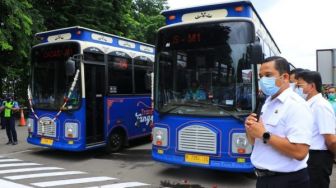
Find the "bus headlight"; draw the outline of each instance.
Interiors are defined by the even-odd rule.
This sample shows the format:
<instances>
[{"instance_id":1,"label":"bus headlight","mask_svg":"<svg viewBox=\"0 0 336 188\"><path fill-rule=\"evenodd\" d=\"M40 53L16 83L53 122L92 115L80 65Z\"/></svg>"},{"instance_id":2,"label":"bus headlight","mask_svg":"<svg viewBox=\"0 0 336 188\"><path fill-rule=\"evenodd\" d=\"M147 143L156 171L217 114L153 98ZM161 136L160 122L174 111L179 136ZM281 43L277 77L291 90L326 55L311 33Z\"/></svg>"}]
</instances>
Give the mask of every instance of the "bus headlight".
<instances>
[{"instance_id":1,"label":"bus headlight","mask_svg":"<svg viewBox=\"0 0 336 188\"><path fill-rule=\"evenodd\" d=\"M152 131L152 135L153 139L152 144L158 146L163 146L163 147L167 146L168 140L168 130L166 128L162 128L154 127Z\"/></svg>"},{"instance_id":2,"label":"bus headlight","mask_svg":"<svg viewBox=\"0 0 336 188\"><path fill-rule=\"evenodd\" d=\"M34 119L30 118L27 119L27 124L28 132L30 133L34 132Z\"/></svg>"},{"instance_id":3,"label":"bus headlight","mask_svg":"<svg viewBox=\"0 0 336 188\"><path fill-rule=\"evenodd\" d=\"M66 122L65 125L65 137L68 138L78 138L78 129L79 127L78 123L72 122Z\"/></svg>"},{"instance_id":4,"label":"bus headlight","mask_svg":"<svg viewBox=\"0 0 336 188\"><path fill-rule=\"evenodd\" d=\"M232 144L231 142L232 153L237 154L250 154L252 151L252 145L249 144L245 133L233 133L232 136Z\"/></svg>"}]
</instances>

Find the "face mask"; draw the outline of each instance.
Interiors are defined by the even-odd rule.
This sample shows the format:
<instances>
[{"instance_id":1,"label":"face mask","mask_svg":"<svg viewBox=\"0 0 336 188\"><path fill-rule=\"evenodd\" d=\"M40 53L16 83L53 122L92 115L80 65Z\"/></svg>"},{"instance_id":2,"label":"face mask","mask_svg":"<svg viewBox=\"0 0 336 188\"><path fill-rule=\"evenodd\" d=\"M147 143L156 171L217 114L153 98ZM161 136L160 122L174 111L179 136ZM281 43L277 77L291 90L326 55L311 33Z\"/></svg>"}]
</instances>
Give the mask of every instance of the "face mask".
<instances>
[{"instance_id":1,"label":"face mask","mask_svg":"<svg viewBox=\"0 0 336 188\"><path fill-rule=\"evenodd\" d=\"M295 91L296 85L295 83L290 83L290 88L294 91Z\"/></svg>"},{"instance_id":2,"label":"face mask","mask_svg":"<svg viewBox=\"0 0 336 188\"><path fill-rule=\"evenodd\" d=\"M272 96L277 93L280 89L280 87L276 86L275 82L276 78L274 77L265 77L265 76L261 78L259 82L260 87L262 91L265 95Z\"/></svg>"},{"instance_id":3,"label":"face mask","mask_svg":"<svg viewBox=\"0 0 336 188\"><path fill-rule=\"evenodd\" d=\"M305 100L307 99L308 95L309 94L304 94L303 92L303 88L297 88L295 92L299 95Z\"/></svg>"},{"instance_id":4,"label":"face mask","mask_svg":"<svg viewBox=\"0 0 336 188\"><path fill-rule=\"evenodd\" d=\"M328 99L331 100L335 100L336 96L336 94L335 93L332 93L328 94Z\"/></svg>"}]
</instances>

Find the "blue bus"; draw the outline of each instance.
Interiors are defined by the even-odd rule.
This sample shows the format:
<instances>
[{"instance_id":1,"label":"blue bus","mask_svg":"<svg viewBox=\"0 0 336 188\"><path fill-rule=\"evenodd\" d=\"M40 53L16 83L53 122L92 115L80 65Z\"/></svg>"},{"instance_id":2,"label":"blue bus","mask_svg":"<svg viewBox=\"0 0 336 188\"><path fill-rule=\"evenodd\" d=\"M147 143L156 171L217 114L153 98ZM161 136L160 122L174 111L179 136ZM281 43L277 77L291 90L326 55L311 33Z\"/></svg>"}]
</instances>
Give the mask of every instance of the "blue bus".
<instances>
[{"instance_id":1,"label":"blue bus","mask_svg":"<svg viewBox=\"0 0 336 188\"><path fill-rule=\"evenodd\" d=\"M223 3L165 11L161 13L166 17L166 26L158 30L158 38L156 46L156 56L154 68L154 125L152 133L153 138L152 145L152 156L154 160L165 163L214 169L235 172L252 172L254 168L249 158L253 147L248 143L245 133L244 118L254 110L257 102L258 84L258 65L264 57L277 55L281 52L250 1L231 1Z\"/></svg>"},{"instance_id":2,"label":"blue bus","mask_svg":"<svg viewBox=\"0 0 336 188\"><path fill-rule=\"evenodd\" d=\"M155 48L151 45L83 27L77 26L37 33L36 37L41 41L38 45L32 47L31 54L31 79L28 94L31 110L28 120L28 143L62 150L79 151L105 146L108 152L112 152L120 150L132 139L145 136L150 136L152 120L151 91L151 76L153 69Z\"/></svg>"}]
</instances>

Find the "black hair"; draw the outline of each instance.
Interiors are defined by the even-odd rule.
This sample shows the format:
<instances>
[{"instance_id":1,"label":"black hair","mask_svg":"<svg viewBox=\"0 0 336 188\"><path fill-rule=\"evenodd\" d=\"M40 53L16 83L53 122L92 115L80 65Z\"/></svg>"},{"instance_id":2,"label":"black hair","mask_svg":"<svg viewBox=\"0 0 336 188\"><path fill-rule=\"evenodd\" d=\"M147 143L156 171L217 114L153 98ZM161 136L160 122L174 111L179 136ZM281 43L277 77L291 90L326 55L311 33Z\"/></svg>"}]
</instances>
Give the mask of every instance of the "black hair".
<instances>
[{"instance_id":1,"label":"black hair","mask_svg":"<svg viewBox=\"0 0 336 188\"><path fill-rule=\"evenodd\" d=\"M268 63L272 61L276 62L275 63L275 69L281 74L279 75L286 73L290 74L290 68L289 63L285 58L278 56L273 56L269 57L265 59L261 62L261 64Z\"/></svg>"},{"instance_id":2,"label":"black hair","mask_svg":"<svg viewBox=\"0 0 336 188\"><path fill-rule=\"evenodd\" d=\"M320 73L316 71L311 71L305 70L303 71L298 74L298 78L300 78L302 79L309 84L315 84L315 85L317 92L321 93L322 91L322 79Z\"/></svg>"},{"instance_id":3,"label":"black hair","mask_svg":"<svg viewBox=\"0 0 336 188\"><path fill-rule=\"evenodd\" d=\"M296 68L290 71L290 75L295 74L295 76L300 72L304 71L306 69L300 68Z\"/></svg>"}]
</instances>

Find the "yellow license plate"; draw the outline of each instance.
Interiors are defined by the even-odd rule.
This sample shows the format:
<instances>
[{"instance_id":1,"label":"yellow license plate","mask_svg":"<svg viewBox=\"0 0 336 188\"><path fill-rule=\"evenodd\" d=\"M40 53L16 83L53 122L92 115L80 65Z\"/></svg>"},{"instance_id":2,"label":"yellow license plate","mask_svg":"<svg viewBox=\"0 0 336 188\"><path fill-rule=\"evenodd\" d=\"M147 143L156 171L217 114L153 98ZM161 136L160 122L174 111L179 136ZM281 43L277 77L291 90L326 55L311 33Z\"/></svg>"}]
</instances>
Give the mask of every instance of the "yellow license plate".
<instances>
[{"instance_id":1,"label":"yellow license plate","mask_svg":"<svg viewBox=\"0 0 336 188\"><path fill-rule=\"evenodd\" d=\"M53 143L53 140L52 139L42 138L41 139L41 144L50 145L54 144Z\"/></svg>"},{"instance_id":2,"label":"yellow license plate","mask_svg":"<svg viewBox=\"0 0 336 188\"><path fill-rule=\"evenodd\" d=\"M186 154L185 157L185 161L188 162L192 163L205 164L209 164L209 156L200 155Z\"/></svg>"}]
</instances>

